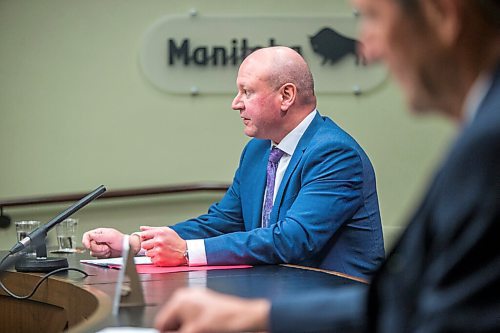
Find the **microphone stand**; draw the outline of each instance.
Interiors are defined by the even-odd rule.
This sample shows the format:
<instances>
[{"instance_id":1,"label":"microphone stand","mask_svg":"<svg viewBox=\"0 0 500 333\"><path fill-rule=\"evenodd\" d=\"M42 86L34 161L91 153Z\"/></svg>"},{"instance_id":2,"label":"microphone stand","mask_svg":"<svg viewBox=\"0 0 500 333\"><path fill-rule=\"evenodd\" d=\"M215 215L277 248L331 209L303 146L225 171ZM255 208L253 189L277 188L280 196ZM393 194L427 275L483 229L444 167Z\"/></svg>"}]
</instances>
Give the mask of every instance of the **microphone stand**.
<instances>
[{"instance_id":1,"label":"microphone stand","mask_svg":"<svg viewBox=\"0 0 500 333\"><path fill-rule=\"evenodd\" d=\"M47 254L46 242L43 241L36 245L36 257L32 258L25 254L23 258L17 261L15 265L15 269L19 272L49 272L61 268L66 268L69 266L68 263L67 258L61 257L48 257Z\"/></svg>"}]
</instances>

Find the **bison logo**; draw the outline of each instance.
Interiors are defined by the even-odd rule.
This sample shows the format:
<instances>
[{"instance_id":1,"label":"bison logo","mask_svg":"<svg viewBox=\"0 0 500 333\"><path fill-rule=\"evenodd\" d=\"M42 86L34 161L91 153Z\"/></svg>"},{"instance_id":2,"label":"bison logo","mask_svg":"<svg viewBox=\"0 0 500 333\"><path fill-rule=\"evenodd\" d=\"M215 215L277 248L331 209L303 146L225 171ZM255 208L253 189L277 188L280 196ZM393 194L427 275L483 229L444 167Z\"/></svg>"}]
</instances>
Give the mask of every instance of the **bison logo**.
<instances>
[{"instance_id":1,"label":"bison logo","mask_svg":"<svg viewBox=\"0 0 500 333\"><path fill-rule=\"evenodd\" d=\"M364 62L361 55L358 51L358 41L342 35L330 28L323 28L315 35L310 37L310 42L314 52L323 57L322 65L325 65L329 61L331 65L336 63L349 54L355 56L356 66Z\"/></svg>"}]
</instances>

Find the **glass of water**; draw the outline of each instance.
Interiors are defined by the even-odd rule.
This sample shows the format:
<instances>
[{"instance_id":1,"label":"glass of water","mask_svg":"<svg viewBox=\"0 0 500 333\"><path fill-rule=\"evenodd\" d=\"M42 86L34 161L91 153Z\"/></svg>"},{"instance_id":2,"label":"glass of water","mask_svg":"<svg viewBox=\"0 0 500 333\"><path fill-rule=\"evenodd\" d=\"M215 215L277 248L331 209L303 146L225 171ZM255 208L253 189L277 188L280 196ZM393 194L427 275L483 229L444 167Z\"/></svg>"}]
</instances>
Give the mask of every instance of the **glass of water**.
<instances>
[{"instance_id":1,"label":"glass of water","mask_svg":"<svg viewBox=\"0 0 500 333\"><path fill-rule=\"evenodd\" d=\"M40 226L40 221L37 221L31 220L29 221L16 221L15 224L17 236L17 241L20 241L26 237L27 235ZM31 255L35 255L35 250L34 248L32 249L27 251L26 254Z\"/></svg>"},{"instance_id":2,"label":"glass of water","mask_svg":"<svg viewBox=\"0 0 500 333\"><path fill-rule=\"evenodd\" d=\"M78 223L78 219L68 218L57 224L56 228L57 238L59 246L59 251L64 252L76 252L76 248L75 237L76 232Z\"/></svg>"}]
</instances>

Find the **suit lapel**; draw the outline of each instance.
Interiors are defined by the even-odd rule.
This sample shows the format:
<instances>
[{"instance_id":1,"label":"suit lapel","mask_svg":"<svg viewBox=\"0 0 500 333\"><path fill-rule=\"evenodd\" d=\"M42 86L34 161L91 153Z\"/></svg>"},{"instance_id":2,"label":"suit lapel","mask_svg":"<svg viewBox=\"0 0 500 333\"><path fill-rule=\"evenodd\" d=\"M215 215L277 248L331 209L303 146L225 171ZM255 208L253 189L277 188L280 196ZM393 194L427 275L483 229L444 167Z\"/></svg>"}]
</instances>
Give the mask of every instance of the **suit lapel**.
<instances>
[{"instance_id":1,"label":"suit lapel","mask_svg":"<svg viewBox=\"0 0 500 333\"><path fill-rule=\"evenodd\" d=\"M286 170L277 193L276 196L273 207L270 217L270 224L276 223L279 215L279 210L283 201L285 194L285 190L301 159L303 155L310 143L316 133L323 123L324 121L319 112L318 112L300 140L292 156L289 164Z\"/></svg>"},{"instance_id":2,"label":"suit lapel","mask_svg":"<svg viewBox=\"0 0 500 333\"><path fill-rule=\"evenodd\" d=\"M267 162L269 157L270 151L270 141L269 143L261 156L256 156L255 161L256 166L249 169L256 171L251 174L244 177L250 177L250 179L254 179L253 183L255 187L252 191L253 195L249 196L252 200L251 205L251 211L255 214L251 221L251 225L249 230L261 227L262 219L262 212L264 196L265 192L266 180L266 174Z\"/></svg>"}]
</instances>

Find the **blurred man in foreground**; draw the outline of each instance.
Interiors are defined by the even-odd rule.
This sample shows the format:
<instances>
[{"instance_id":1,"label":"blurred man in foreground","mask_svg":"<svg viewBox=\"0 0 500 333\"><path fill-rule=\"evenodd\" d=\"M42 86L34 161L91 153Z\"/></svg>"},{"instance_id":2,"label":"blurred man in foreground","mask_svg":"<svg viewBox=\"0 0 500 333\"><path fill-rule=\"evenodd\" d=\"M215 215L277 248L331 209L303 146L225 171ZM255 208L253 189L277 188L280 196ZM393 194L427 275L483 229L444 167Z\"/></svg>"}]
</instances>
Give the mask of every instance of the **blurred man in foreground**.
<instances>
[{"instance_id":1,"label":"blurred man in foreground","mask_svg":"<svg viewBox=\"0 0 500 333\"><path fill-rule=\"evenodd\" d=\"M354 0L362 16L361 38L368 61L383 60L404 91L409 107L416 113L439 112L458 125L459 134L435 176L426 195L399 241L375 275L370 286L327 290L308 291L271 302L263 299L247 300L198 289L179 290L157 315L156 326L161 331L178 329L182 332L231 332L258 330L269 330L273 332L467 332L500 332L500 34L500 0Z\"/></svg>"}]
</instances>

